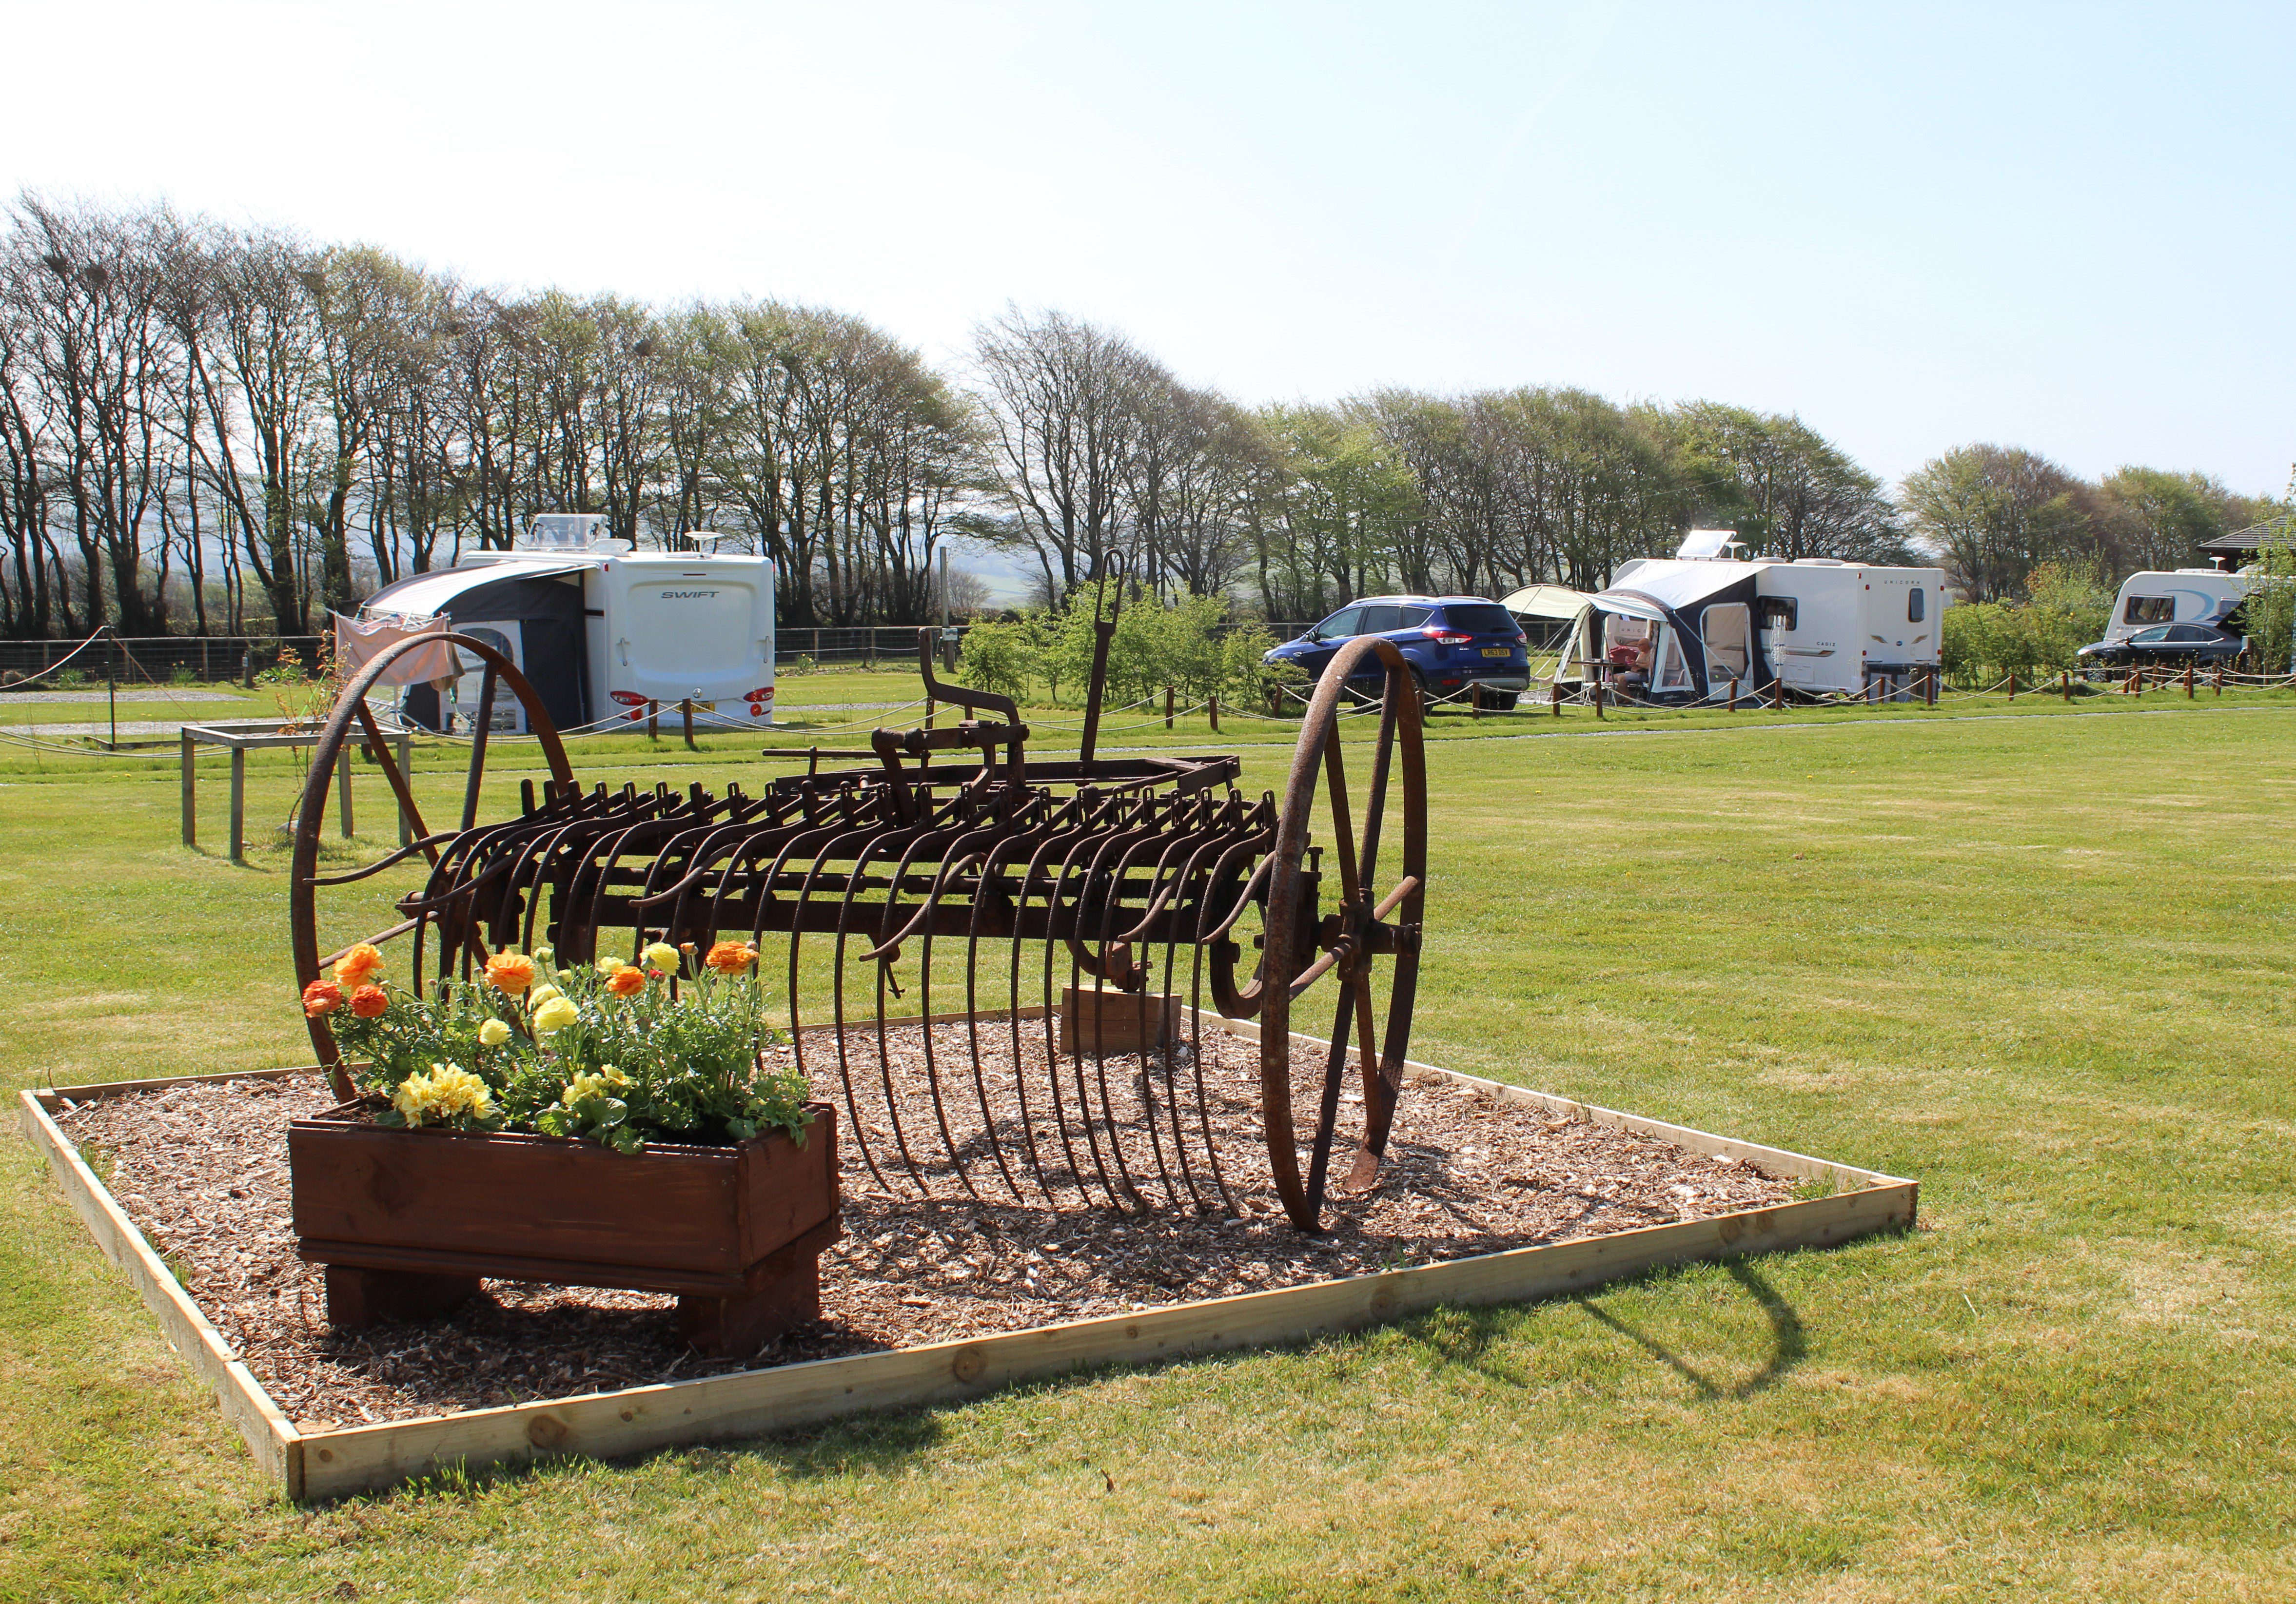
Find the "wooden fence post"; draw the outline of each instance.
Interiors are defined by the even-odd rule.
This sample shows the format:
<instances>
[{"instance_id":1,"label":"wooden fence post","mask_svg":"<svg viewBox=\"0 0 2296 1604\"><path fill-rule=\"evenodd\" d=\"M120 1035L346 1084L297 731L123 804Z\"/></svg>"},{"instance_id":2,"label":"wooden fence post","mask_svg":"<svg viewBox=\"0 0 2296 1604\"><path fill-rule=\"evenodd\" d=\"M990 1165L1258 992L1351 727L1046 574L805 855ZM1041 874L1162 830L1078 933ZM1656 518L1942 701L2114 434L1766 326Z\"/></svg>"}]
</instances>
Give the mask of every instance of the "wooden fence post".
<instances>
[{"instance_id":1,"label":"wooden fence post","mask_svg":"<svg viewBox=\"0 0 2296 1604\"><path fill-rule=\"evenodd\" d=\"M693 718L694 715L691 698L682 699L679 705L682 717L684 745L689 749L695 749Z\"/></svg>"},{"instance_id":2,"label":"wooden fence post","mask_svg":"<svg viewBox=\"0 0 2296 1604\"><path fill-rule=\"evenodd\" d=\"M245 749L234 743L232 748L230 804L229 861L235 863L243 863L243 844L245 813Z\"/></svg>"},{"instance_id":3,"label":"wooden fence post","mask_svg":"<svg viewBox=\"0 0 2296 1604\"><path fill-rule=\"evenodd\" d=\"M1174 688L1168 684L1164 689L1164 723L1168 732L1173 730L1175 715L1175 694Z\"/></svg>"},{"instance_id":4,"label":"wooden fence post","mask_svg":"<svg viewBox=\"0 0 2296 1604\"><path fill-rule=\"evenodd\" d=\"M658 704L650 699L646 704L646 732L649 741L658 740Z\"/></svg>"},{"instance_id":5,"label":"wooden fence post","mask_svg":"<svg viewBox=\"0 0 2296 1604\"><path fill-rule=\"evenodd\" d=\"M2061 688L2062 698L2069 705L2072 695L2070 670L2061 670Z\"/></svg>"},{"instance_id":6,"label":"wooden fence post","mask_svg":"<svg viewBox=\"0 0 2296 1604\"><path fill-rule=\"evenodd\" d=\"M1771 706L1774 710L1783 710L1784 704L1784 700L1782 678L1774 678L1771 688Z\"/></svg>"},{"instance_id":7,"label":"wooden fence post","mask_svg":"<svg viewBox=\"0 0 2296 1604\"><path fill-rule=\"evenodd\" d=\"M2221 698L2223 692L2224 668L2220 659L2214 667L2214 692L2217 698Z\"/></svg>"},{"instance_id":8,"label":"wooden fence post","mask_svg":"<svg viewBox=\"0 0 2296 1604\"><path fill-rule=\"evenodd\" d=\"M2184 677L2187 700L2194 700L2195 695L2194 685L2194 664L2188 659Z\"/></svg>"},{"instance_id":9,"label":"wooden fence post","mask_svg":"<svg viewBox=\"0 0 2296 1604\"><path fill-rule=\"evenodd\" d=\"M1211 733L1217 735L1219 732L1219 711L1217 694L1208 694L1208 707Z\"/></svg>"},{"instance_id":10,"label":"wooden fence post","mask_svg":"<svg viewBox=\"0 0 2296 1604\"><path fill-rule=\"evenodd\" d=\"M1560 669L1558 665L1556 678L1550 683L1550 704L1552 716L1558 719L1562 716L1562 691L1559 676Z\"/></svg>"},{"instance_id":11,"label":"wooden fence post","mask_svg":"<svg viewBox=\"0 0 2296 1604\"><path fill-rule=\"evenodd\" d=\"M2013 703L2017 692L2017 677L2013 667L2009 672L2007 679L2007 700Z\"/></svg>"},{"instance_id":12,"label":"wooden fence post","mask_svg":"<svg viewBox=\"0 0 2296 1604\"><path fill-rule=\"evenodd\" d=\"M1728 702L1728 711L1734 713L1737 711L1740 697L1738 675L1733 675L1730 678L1730 686Z\"/></svg>"},{"instance_id":13,"label":"wooden fence post","mask_svg":"<svg viewBox=\"0 0 2296 1604\"><path fill-rule=\"evenodd\" d=\"M355 831L352 790L352 767L350 745L347 744L339 751L337 782L340 832L345 840L353 839Z\"/></svg>"},{"instance_id":14,"label":"wooden fence post","mask_svg":"<svg viewBox=\"0 0 2296 1604\"><path fill-rule=\"evenodd\" d=\"M402 730L397 737L398 768L410 793L412 790L411 752L411 736ZM413 822L406 807L402 804L398 809L398 844L402 847L410 846L414 839Z\"/></svg>"},{"instance_id":15,"label":"wooden fence post","mask_svg":"<svg viewBox=\"0 0 2296 1604\"><path fill-rule=\"evenodd\" d=\"M1593 703L1595 714L1598 721L1605 717L1604 709L1606 687L1604 682L1598 677L1594 683Z\"/></svg>"},{"instance_id":16,"label":"wooden fence post","mask_svg":"<svg viewBox=\"0 0 2296 1604\"><path fill-rule=\"evenodd\" d=\"M182 843L186 847L196 847L196 799L195 740L186 729L181 734L181 823Z\"/></svg>"}]
</instances>

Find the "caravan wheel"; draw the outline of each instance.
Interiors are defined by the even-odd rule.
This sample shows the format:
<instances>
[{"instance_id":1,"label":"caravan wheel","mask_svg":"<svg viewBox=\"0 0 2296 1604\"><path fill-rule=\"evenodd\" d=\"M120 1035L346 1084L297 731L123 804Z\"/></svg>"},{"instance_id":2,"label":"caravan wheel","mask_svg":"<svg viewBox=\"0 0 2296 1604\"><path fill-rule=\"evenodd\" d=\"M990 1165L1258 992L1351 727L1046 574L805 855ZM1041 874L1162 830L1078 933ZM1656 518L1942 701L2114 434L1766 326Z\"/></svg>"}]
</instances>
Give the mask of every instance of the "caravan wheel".
<instances>
[{"instance_id":1,"label":"caravan wheel","mask_svg":"<svg viewBox=\"0 0 2296 1604\"><path fill-rule=\"evenodd\" d=\"M1395 645L1375 636L1350 641L1326 667L1307 712L1283 800L1267 902L1261 1024L1262 1112L1273 1179L1291 1218L1303 1230L1317 1231L1349 1056L1358 1063L1364 1121L1341 1190L1357 1192L1374 1185L1394 1117L1414 1000L1426 880L1426 793L1420 685ZM1341 704L1349 677L1379 675L1378 728L1371 742L1341 741ZM1320 1085L1293 1084L1291 1039L1293 1003L1304 1000L1312 1011L1302 1026L1329 1041ZM1327 875L1337 881L1337 912L1323 916L1321 887ZM1300 1115L1310 1124L1308 1174L1300 1174Z\"/></svg>"}]
</instances>

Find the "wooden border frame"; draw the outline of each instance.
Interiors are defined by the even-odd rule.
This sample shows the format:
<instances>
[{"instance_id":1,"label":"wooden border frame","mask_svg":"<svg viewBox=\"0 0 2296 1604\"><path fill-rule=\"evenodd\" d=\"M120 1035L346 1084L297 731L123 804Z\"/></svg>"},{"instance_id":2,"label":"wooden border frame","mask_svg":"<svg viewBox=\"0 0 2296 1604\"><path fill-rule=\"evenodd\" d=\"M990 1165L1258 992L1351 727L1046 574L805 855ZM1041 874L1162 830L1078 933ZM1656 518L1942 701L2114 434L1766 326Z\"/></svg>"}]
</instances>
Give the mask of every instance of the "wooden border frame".
<instances>
[{"instance_id":1,"label":"wooden border frame","mask_svg":"<svg viewBox=\"0 0 2296 1604\"><path fill-rule=\"evenodd\" d=\"M565 1453L615 1458L695 1442L756 1437L857 1412L964 1403L1014 1382L1225 1350L1292 1344L1397 1320L1438 1305L1527 1302L1579 1290L1660 1266L1832 1244L1915 1223L1918 1183L1412 1062L1406 1074L1473 1088L1491 1097L1655 1136L1693 1152L1752 1161L1769 1173L1831 1183L1829 1197L1339 1280L751 1371L350 1428L304 1433L283 1415L85 1163L53 1117L62 1104L171 1086L321 1073L315 1066L22 1091L20 1124L105 1254L122 1267L195 1374L215 1389L226 1417L247 1442L263 1475L291 1501L316 1501L376 1490L455 1466L475 1469ZM1256 1041L1256 1026L1202 1014L1202 1025Z\"/></svg>"}]
</instances>

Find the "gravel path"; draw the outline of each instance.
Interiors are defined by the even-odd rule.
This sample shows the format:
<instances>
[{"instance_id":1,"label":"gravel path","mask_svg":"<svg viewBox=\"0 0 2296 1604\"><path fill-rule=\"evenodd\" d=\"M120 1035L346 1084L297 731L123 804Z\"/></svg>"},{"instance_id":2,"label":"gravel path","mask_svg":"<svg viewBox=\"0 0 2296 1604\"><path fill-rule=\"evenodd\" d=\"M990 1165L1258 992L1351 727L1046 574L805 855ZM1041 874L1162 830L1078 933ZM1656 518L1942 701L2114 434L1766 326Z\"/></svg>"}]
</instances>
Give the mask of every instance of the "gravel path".
<instances>
[{"instance_id":1,"label":"gravel path","mask_svg":"<svg viewBox=\"0 0 2296 1604\"><path fill-rule=\"evenodd\" d=\"M823 1256L824 1318L745 1362L698 1360L676 1340L672 1299L653 1295L495 1281L449 1317L337 1336L325 1327L321 1273L295 1256L284 1128L333 1101L321 1078L240 1080L100 1100L65 1109L60 1122L281 1407L301 1422L351 1424L633 1386L983 1333L1301 1283L1775 1204L1790 1197L1792 1183L1629 1133L1486 1100L1470 1090L1419 1083L1407 1087L1387 1165L1372 1193L1332 1201L1325 1235L1296 1232L1278 1210L1248 1122L1221 1144L1239 1213L1223 1207L1046 1208L1041 1197L972 1201L880 1187L849 1140L841 1140L846 1238ZM1206 1076L1222 1101L1251 1095L1257 1051L1224 1035L1207 1039Z\"/></svg>"}]
</instances>

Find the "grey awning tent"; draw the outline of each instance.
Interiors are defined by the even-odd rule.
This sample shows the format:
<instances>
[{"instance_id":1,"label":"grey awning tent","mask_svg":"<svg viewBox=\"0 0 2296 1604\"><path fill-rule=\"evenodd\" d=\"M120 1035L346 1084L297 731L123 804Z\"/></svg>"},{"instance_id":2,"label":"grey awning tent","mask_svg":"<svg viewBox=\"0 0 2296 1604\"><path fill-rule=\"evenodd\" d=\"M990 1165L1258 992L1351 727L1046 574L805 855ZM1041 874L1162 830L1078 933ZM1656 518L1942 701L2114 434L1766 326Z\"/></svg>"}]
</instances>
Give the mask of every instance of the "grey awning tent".
<instances>
[{"instance_id":1,"label":"grey awning tent","mask_svg":"<svg viewBox=\"0 0 2296 1604\"><path fill-rule=\"evenodd\" d=\"M1759 564L1730 559L1708 560L1653 560L1629 564L1611 586L1588 599L1593 609L1669 625L1690 677L1689 694L1693 700L1719 693L1732 669L1715 674L1708 662L1704 614L1710 606L1742 605L1747 609L1742 629L1751 683L1765 683L1774 673L1762 658L1759 634L1750 626L1756 603Z\"/></svg>"},{"instance_id":2,"label":"grey awning tent","mask_svg":"<svg viewBox=\"0 0 2296 1604\"><path fill-rule=\"evenodd\" d=\"M361 610L364 617L446 615L457 626L515 622L519 626L521 666L555 725L570 730L590 722L585 602L580 574L595 565L593 561L512 561L414 575L370 595ZM432 730L439 727L439 698L429 685L409 687L401 708L402 717Z\"/></svg>"}]
</instances>

